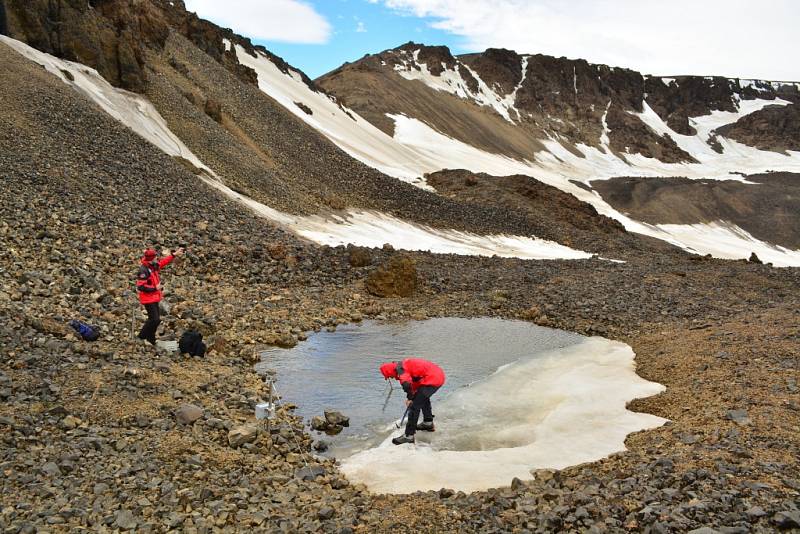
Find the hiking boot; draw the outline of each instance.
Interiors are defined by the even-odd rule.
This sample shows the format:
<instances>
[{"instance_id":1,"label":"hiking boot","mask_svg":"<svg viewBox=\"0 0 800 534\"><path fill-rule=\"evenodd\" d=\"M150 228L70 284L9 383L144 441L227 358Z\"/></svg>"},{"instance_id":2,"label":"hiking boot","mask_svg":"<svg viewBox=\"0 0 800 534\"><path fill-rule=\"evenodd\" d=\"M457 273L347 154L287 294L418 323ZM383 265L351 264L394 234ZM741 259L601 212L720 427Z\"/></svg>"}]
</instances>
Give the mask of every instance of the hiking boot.
<instances>
[{"instance_id":1,"label":"hiking boot","mask_svg":"<svg viewBox=\"0 0 800 534\"><path fill-rule=\"evenodd\" d=\"M433 432L435 429L433 421L424 421L422 422L417 424L416 429L416 430L421 431Z\"/></svg>"},{"instance_id":2,"label":"hiking boot","mask_svg":"<svg viewBox=\"0 0 800 534\"><path fill-rule=\"evenodd\" d=\"M392 439L392 443L395 445L399 445L408 443L409 444L413 444L415 443L415 439L413 435L409 436L404 435Z\"/></svg>"}]
</instances>

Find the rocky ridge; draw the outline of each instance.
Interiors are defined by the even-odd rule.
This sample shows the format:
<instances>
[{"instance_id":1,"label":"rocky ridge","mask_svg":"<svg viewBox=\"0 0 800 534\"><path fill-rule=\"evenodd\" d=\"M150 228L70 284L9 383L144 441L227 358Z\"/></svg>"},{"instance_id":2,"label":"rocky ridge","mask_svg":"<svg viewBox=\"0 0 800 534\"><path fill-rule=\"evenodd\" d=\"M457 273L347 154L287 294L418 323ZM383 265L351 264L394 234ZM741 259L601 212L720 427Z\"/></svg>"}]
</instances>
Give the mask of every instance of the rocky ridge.
<instances>
[{"instance_id":1,"label":"rocky ridge","mask_svg":"<svg viewBox=\"0 0 800 534\"><path fill-rule=\"evenodd\" d=\"M800 98L800 84L694 76L660 77L646 75L627 69L538 54L526 55L503 49L489 49L482 53L453 56L447 48L408 43L399 47L349 63L319 78L316 83L390 135L393 127L386 114L402 114L422 120L438 131L482 149L511 156L519 156L524 142L517 137L556 138L571 147L579 143L599 148L606 123L611 148L617 155L638 154L671 163L695 161L692 155L680 149L671 138L657 135L636 117L646 103L678 134L695 135L688 118L709 114L713 110L734 111L741 100L778 99L792 103L785 109L762 114L761 123L768 121L769 128L784 132L786 123L796 124L792 118ZM425 93L410 80L403 80L403 72L420 72L424 71L436 78L448 71L463 79L461 115L478 129L448 124L437 114L429 113L427 100L418 93ZM521 132L504 143L482 140L485 134L473 108L480 108L496 117L494 127L502 130L504 118L492 111L491 98L508 99L513 107L508 119ZM757 142L759 125L741 119L735 139L760 148L781 149L781 143L773 139ZM440 94L437 98L449 106L460 97ZM408 100L407 93L415 94L416 102ZM385 98L370 98L368 94L382 94ZM482 100L485 91L490 91L489 100Z\"/></svg>"}]
</instances>

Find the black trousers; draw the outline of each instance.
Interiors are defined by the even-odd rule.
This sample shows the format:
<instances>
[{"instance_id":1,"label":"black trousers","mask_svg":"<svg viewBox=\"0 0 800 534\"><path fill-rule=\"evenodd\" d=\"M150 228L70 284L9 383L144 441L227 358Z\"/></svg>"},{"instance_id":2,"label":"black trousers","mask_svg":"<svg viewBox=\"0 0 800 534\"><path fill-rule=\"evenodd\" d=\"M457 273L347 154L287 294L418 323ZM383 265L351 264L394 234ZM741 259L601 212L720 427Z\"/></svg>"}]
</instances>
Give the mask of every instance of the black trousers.
<instances>
[{"instance_id":1,"label":"black trousers","mask_svg":"<svg viewBox=\"0 0 800 534\"><path fill-rule=\"evenodd\" d=\"M141 339L146 340L155 346L156 338L156 332L160 322L160 316L159 303L155 303L145 304L144 306L147 312L148 318L144 324L138 336Z\"/></svg>"},{"instance_id":2,"label":"black trousers","mask_svg":"<svg viewBox=\"0 0 800 534\"><path fill-rule=\"evenodd\" d=\"M413 398L409 410L405 432L405 435L410 436L416 434L416 428L419 418L420 412L422 412L424 422L432 422L434 417L432 410L430 398L439 388L438 386L420 386L417 390Z\"/></svg>"}]
</instances>

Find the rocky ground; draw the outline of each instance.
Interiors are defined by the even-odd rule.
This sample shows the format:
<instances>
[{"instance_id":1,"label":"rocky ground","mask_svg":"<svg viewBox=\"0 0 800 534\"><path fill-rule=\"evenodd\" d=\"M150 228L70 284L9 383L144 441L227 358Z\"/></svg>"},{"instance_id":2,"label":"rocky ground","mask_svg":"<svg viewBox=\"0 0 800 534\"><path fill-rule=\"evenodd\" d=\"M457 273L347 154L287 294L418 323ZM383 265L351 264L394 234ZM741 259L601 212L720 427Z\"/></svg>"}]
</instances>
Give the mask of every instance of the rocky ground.
<instances>
[{"instance_id":1,"label":"rocky ground","mask_svg":"<svg viewBox=\"0 0 800 534\"><path fill-rule=\"evenodd\" d=\"M103 114L66 86L10 56L3 58L5 72L28 69L0 83L0 170L4 185L0 190L0 422L0 528L1 532L142 531L428 532L670 531L741 532L800 528L799 270L673 254L644 247L622 264L600 261L526 261L314 246L263 221L207 188L185 168ZM668 386L661 396L633 401L629 407L667 417L671 424L628 437L628 451L598 462L540 475L535 482L509 481L509 487L466 495L449 490L404 496L376 496L342 478L333 462L312 455L312 435L285 404L267 427L255 424L253 408L270 393L251 367L261 346L291 346L314 330L362 319L414 320L447 315L508 317L625 341L635 348L640 375ZM162 339L191 328L200 330L215 348L205 359L190 359L159 352L130 339L144 318L131 290L139 254L150 243L166 247L186 244L190 251L163 274L170 311L162 324ZM101 327L100 341L81 342L65 324L76 317ZM381 267L389 263L418 273L416 284L402 283Z\"/></svg>"}]
</instances>

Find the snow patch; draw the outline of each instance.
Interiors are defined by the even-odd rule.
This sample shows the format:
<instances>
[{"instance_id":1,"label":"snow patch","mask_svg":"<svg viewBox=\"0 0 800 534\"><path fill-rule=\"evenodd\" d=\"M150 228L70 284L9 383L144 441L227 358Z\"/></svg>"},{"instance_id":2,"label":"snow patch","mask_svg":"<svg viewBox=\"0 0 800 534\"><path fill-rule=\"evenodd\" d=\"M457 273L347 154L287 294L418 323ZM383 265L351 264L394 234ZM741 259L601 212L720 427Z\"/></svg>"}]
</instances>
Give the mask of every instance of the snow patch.
<instances>
[{"instance_id":1,"label":"snow patch","mask_svg":"<svg viewBox=\"0 0 800 534\"><path fill-rule=\"evenodd\" d=\"M601 118L601 122L603 129L600 139L601 148L602 148L604 152L609 153L611 152L610 145L610 140L609 136L610 130L607 123L607 116L612 102L610 99Z\"/></svg>"},{"instance_id":2,"label":"snow patch","mask_svg":"<svg viewBox=\"0 0 800 534\"><path fill-rule=\"evenodd\" d=\"M492 88L487 85L476 72L464 63L457 61L457 67L453 69L442 63L443 71L438 75L432 74L427 64L418 61L419 50L415 50L412 55L412 61L407 60L407 53L393 69L402 77L408 80L418 80L434 90L450 93L461 98L471 100L481 106L490 107L505 119L513 123L512 112L518 119L521 115L514 105L517 91L521 83L508 95L500 95ZM465 68L478 83L478 91L472 91L466 81L461 75L459 68ZM527 70L528 56L522 58L523 78Z\"/></svg>"},{"instance_id":3,"label":"snow patch","mask_svg":"<svg viewBox=\"0 0 800 534\"><path fill-rule=\"evenodd\" d=\"M419 163L415 153L397 142L354 112L340 105L327 95L312 90L303 82L299 73L289 68L289 75L284 73L265 55L258 51L255 58L246 53L242 47L234 45L240 63L256 71L260 89L300 119L326 136L340 148L359 161L382 172L426 189L430 189L420 177L428 170ZM294 103L301 102L312 110L314 114L308 115Z\"/></svg>"},{"instance_id":4,"label":"snow patch","mask_svg":"<svg viewBox=\"0 0 800 534\"><path fill-rule=\"evenodd\" d=\"M429 251L434 253L510 257L526 259L586 259L593 256L589 253L573 249L551 241L521 236L497 235L483 236L467 232L437 229L407 222L392 216L376 212L352 211L344 216L323 217L317 216L300 218L291 226L298 234L318 243L336 246L350 243L362 246L378 248L385 243L391 243L394 247L409 250Z\"/></svg>"},{"instance_id":5,"label":"snow patch","mask_svg":"<svg viewBox=\"0 0 800 534\"><path fill-rule=\"evenodd\" d=\"M296 70L284 75L264 54L254 58L235 45L239 59L258 73L260 88L299 118L325 135L353 157L389 175L429 189L422 178L422 174L448 168L464 168L496 175L525 174L561 189L592 205L601 213L622 222L628 230L647 234L699 253L723 254L727 257L747 258L754 249L760 257L777 265L800 265L796 252L770 246L729 227L723 250L716 242L720 230L708 231L697 225L688 225L684 228L658 227L632 220L612 208L597 194L576 186L571 180L582 182L618 176L684 176L695 178L741 179L737 172L765 172L769 170L800 172L800 154L791 151L788 155L760 151L723 138L719 139L725 149L724 157L708 150L698 156L701 164L668 164L638 155L625 156L630 164L607 152L583 145L577 147L586 157L577 156L552 139L544 140L545 150L523 161L485 152L439 133L420 121L400 115L391 115L396 124L394 139L388 136L351 111L342 107L325 95L309 90ZM366 244L368 237L357 226L362 223L382 228L381 241L391 243L398 248L415 246L408 241L409 229L378 214L373 215L378 221L365 219L363 214L352 213L338 221L331 219L323 225L318 219L306 223L237 194L215 180L216 176L171 130L155 108L142 96L112 87L94 70L80 64L59 59L1 35L0 40L24 56L39 64L93 101L106 112L167 154L183 158L208 174L207 181L260 214L280 224L293 225L294 229L327 242ZM503 236L489 236L487 242L476 244L473 237L454 237L445 231L424 238L425 246L438 251L451 250L466 254L480 253L529 257L541 256L542 244ZM673 133L646 104L641 117L654 131L667 133L682 143L698 143L698 149L707 146L704 139L714 128L769 105L782 104L786 101L742 101L738 114L715 113L692 119L698 130L698 139ZM295 105L299 100L314 110L312 117ZM574 252L556 251L548 257L575 257ZM699 232L695 240L690 232Z\"/></svg>"},{"instance_id":6,"label":"snow patch","mask_svg":"<svg viewBox=\"0 0 800 534\"><path fill-rule=\"evenodd\" d=\"M417 444L412 446L393 446L389 438L377 447L357 453L341 461L342 470L351 481L365 483L372 491L380 493L407 493L448 488L468 492L509 485L514 477L532 480L531 469L544 468L558 469L595 460L625 449L624 440L631 432L662 426L667 420L655 416L626 410L626 403L632 399L651 396L663 391L665 386L644 380L635 373L634 351L623 343L592 337L578 344L505 366L483 381L453 392L441 402L434 396L437 431L430 435L417 434Z\"/></svg>"},{"instance_id":7,"label":"snow patch","mask_svg":"<svg viewBox=\"0 0 800 534\"><path fill-rule=\"evenodd\" d=\"M735 142L721 139L729 157L739 151L739 166L710 158L708 164L669 164L631 153L625 157L634 164L629 164L615 156L608 147L606 152L584 145L577 145L584 157L577 156L554 139L543 140L546 150L536 153L536 161L522 161L495 154L491 154L439 133L420 121L401 115L389 115L395 122L395 139L418 154L420 163L431 172L445 168L464 168L499 176L518 174L531 176L542 182L560 189L592 205L598 212L622 223L627 230L664 240L690 252L732 259L747 259L754 250L761 257L777 266L800 266L800 252L777 248L754 238L739 228L732 226L719 227L718 222L707 225L650 225L630 218L611 207L598 193L575 185L572 181L587 183L595 179L604 179L621 176L687 176L691 178L712 178L745 181L737 172L741 166L750 166L750 172L764 172L772 167L770 163L800 171L796 152L793 158L774 153L774 160L767 159L762 168L747 158L752 157L751 149ZM726 244L720 247L720 239ZM787 160L795 163L787 165Z\"/></svg>"},{"instance_id":8,"label":"snow patch","mask_svg":"<svg viewBox=\"0 0 800 534\"><path fill-rule=\"evenodd\" d=\"M196 167L210 172L209 168L204 165L169 128L164 120L152 104L145 98L140 95L112 87L96 70L81 64L63 60L37 50L19 41L0 35L0 42L4 43L26 58L42 66L48 71L93 101L108 114L169 155L178 156L189 161Z\"/></svg>"},{"instance_id":9,"label":"snow patch","mask_svg":"<svg viewBox=\"0 0 800 534\"><path fill-rule=\"evenodd\" d=\"M749 258L751 252L755 252L760 260L778 267L800 266L800 250L792 250L766 243L757 239L743 229L733 224L718 221L710 223L701 223L689 225L667 224L655 225L660 232L655 232L653 236L667 240L672 239L674 243L689 251L704 255L709 254L717 258L734 259L742 259ZM669 237L665 238L661 232L665 232Z\"/></svg>"}]
</instances>

